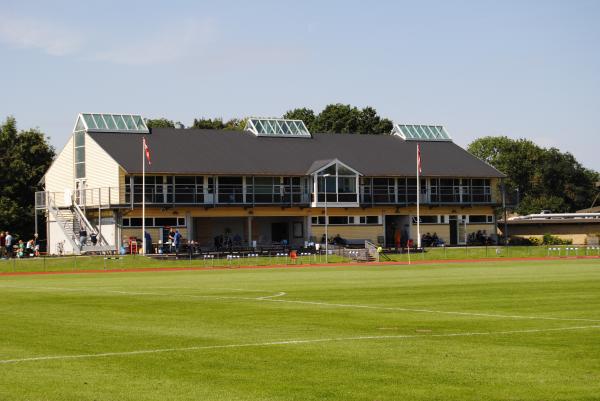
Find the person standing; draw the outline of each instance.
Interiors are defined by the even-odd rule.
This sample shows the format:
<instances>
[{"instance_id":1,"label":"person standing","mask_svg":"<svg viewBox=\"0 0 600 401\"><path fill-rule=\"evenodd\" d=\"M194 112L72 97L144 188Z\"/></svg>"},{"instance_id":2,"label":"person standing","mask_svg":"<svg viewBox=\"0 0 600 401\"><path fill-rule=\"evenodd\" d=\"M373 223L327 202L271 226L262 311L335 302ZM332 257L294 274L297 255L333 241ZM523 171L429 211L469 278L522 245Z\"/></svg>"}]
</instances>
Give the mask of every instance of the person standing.
<instances>
[{"instance_id":1,"label":"person standing","mask_svg":"<svg viewBox=\"0 0 600 401\"><path fill-rule=\"evenodd\" d=\"M87 232L84 227L81 227L79 231L79 240L80 242L79 249L81 253L83 246L85 246L87 241Z\"/></svg>"},{"instance_id":2,"label":"person standing","mask_svg":"<svg viewBox=\"0 0 600 401\"><path fill-rule=\"evenodd\" d=\"M182 237L179 231L180 230L176 230L174 235L173 238L175 249L176 256L179 252L181 243L181 237Z\"/></svg>"},{"instance_id":3,"label":"person standing","mask_svg":"<svg viewBox=\"0 0 600 401\"><path fill-rule=\"evenodd\" d=\"M9 258L13 257L12 256L13 250L13 238L9 231L6 231L5 242L6 257Z\"/></svg>"},{"instance_id":4,"label":"person standing","mask_svg":"<svg viewBox=\"0 0 600 401\"><path fill-rule=\"evenodd\" d=\"M5 251L5 245L6 247L5 238L5 234L4 232L0 232L0 259L4 259Z\"/></svg>"}]
</instances>

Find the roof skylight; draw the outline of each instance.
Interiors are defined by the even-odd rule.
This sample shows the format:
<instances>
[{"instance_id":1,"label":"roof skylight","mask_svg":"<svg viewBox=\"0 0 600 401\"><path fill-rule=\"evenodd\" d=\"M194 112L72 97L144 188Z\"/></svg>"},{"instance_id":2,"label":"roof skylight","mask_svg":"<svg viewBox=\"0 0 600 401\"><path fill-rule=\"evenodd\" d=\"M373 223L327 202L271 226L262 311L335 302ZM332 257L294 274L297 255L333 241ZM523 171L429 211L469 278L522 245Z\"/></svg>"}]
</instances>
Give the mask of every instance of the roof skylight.
<instances>
[{"instance_id":1,"label":"roof skylight","mask_svg":"<svg viewBox=\"0 0 600 401\"><path fill-rule=\"evenodd\" d=\"M250 131L258 136L277 137L311 137L311 135L303 121L299 120L294 120L270 118L249 118L246 125L246 130Z\"/></svg>"},{"instance_id":2,"label":"roof skylight","mask_svg":"<svg viewBox=\"0 0 600 401\"><path fill-rule=\"evenodd\" d=\"M393 129L392 134L400 137L405 140L424 141L452 141L452 139L443 126L427 125L413 125L395 124Z\"/></svg>"},{"instance_id":3,"label":"roof skylight","mask_svg":"<svg viewBox=\"0 0 600 401\"><path fill-rule=\"evenodd\" d=\"M76 123L75 131L84 130L92 132L119 132L142 133L148 133L149 130L144 121L140 115L123 114L89 113L81 113Z\"/></svg>"}]
</instances>

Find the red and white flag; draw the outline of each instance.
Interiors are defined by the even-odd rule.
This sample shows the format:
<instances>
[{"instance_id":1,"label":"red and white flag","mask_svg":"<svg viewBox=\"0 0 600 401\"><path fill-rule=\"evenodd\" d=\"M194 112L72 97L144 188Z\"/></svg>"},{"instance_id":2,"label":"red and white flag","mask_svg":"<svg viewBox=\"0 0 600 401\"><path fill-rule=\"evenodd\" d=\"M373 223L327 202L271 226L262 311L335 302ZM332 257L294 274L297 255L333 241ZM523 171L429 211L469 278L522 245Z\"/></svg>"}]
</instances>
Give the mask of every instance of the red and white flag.
<instances>
[{"instance_id":1,"label":"red and white flag","mask_svg":"<svg viewBox=\"0 0 600 401\"><path fill-rule=\"evenodd\" d=\"M420 174L422 173L421 160L421 155L420 144L417 144L417 159L418 173Z\"/></svg>"},{"instance_id":2,"label":"red and white flag","mask_svg":"<svg viewBox=\"0 0 600 401\"><path fill-rule=\"evenodd\" d=\"M153 164L151 163L150 150L148 146L147 145L145 137L143 139L143 145L146 157L147 160L149 165Z\"/></svg>"}]
</instances>

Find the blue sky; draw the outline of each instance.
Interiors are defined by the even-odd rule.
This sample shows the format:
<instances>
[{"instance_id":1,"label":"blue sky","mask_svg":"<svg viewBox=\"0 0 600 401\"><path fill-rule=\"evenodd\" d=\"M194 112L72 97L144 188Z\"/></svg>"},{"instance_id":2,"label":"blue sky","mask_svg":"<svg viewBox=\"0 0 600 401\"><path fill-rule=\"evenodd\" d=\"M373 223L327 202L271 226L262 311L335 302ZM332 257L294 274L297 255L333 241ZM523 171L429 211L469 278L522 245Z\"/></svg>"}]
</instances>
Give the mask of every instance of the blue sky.
<instances>
[{"instance_id":1,"label":"blue sky","mask_svg":"<svg viewBox=\"0 0 600 401\"><path fill-rule=\"evenodd\" d=\"M600 1L347 1L163 1L45 2L1 0L0 9L0 118L14 114L21 128L38 127L49 135L58 150L64 145L79 111L138 113L151 118L163 116L189 124L195 117L278 116L289 109L304 106L319 110L329 103L340 102L375 107L380 114L400 123L437 123L445 125L458 144L466 145L475 138L488 135L504 135L529 138L539 144L571 152L587 167L600 170L598 147L600 139Z\"/></svg>"}]
</instances>

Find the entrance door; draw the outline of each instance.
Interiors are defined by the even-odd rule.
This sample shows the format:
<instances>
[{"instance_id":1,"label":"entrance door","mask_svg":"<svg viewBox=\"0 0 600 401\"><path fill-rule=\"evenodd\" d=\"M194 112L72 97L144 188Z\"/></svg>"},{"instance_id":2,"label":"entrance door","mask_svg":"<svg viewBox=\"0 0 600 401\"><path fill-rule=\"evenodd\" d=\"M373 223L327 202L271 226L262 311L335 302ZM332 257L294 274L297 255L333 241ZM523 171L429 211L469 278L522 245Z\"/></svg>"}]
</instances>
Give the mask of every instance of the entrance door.
<instances>
[{"instance_id":1,"label":"entrance door","mask_svg":"<svg viewBox=\"0 0 600 401\"><path fill-rule=\"evenodd\" d=\"M457 245L458 241L458 225L457 216L455 215L450 215L449 218L450 241L450 245Z\"/></svg>"},{"instance_id":2,"label":"entrance door","mask_svg":"<svg viewBox=\"0 0 600 401\"><path fill-rule=\"evenodd\" d=\"M283 242L284 240L289 242L289 223L284 223L279 222L277 223L271 223L271 238L273 242Z\"/></svg>"}]
</instances>

